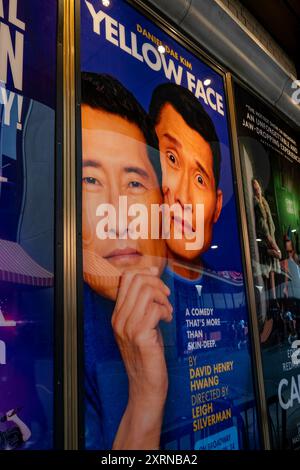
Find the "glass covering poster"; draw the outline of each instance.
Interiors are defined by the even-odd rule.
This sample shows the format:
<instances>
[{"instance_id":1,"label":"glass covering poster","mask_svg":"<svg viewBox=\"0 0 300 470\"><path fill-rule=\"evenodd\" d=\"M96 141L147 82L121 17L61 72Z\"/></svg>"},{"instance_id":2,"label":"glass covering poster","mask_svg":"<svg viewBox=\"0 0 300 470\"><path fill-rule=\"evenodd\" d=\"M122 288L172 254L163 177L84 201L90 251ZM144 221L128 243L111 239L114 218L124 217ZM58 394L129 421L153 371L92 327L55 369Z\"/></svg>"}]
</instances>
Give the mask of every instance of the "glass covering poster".
<instances>
[{"instance_id":1,"label":"glass covering poster","mask_svg":"<svg viewBox=\"0 0 300 470\"><path fill-rule=\"evenodd\" d=\"M0 0L0 449L44 449L53 447L53 332L54 212L54 146L56 83L56 40L57 2L52 0Z\"/></svg>"},{"instance_id":2,"label":"glass covering poster","mask_svg":"<svg viewBox=\"0 0 300 470\"><path fill-rule=\"evenodd\" d=\"M258 99L240 87L236 85L236 101L239 141L250 244L260 336L271 441L273 448L296 449L300 447L300 376L298 360L297 342L300 332L300 267L299 260L300 248L299 244L300 222L300 173L299 134Z\"/></svg>"},{"instance_id":3,"label":"glass covering poster","mask_svg":"<svg viewBox=\"0 0 300 470\"><path fill-rule=\"evenodd\" d=\"M100 1L81 1L82 198L85 364L85 444L87 449L232 449L255 448L259 445L250 356L249 331L229 142L223 78L179 44L126 2L114 0L106 8Z\"/></svg>"}]
</instances>

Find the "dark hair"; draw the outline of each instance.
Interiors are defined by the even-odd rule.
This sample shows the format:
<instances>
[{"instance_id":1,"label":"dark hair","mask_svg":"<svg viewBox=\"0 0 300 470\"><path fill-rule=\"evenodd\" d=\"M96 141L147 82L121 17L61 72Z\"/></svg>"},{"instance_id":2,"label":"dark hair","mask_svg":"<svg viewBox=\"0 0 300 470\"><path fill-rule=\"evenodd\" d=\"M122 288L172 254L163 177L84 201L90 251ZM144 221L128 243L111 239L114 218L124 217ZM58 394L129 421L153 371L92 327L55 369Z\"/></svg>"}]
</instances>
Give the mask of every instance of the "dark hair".
<instances>
[{"instance_id":1,"label":"dark hair","mask_svg":"<svg viewBox=\"0 0 300 470\"><path fill-rule=\"evenodd\" d=\"M171 83L167 83L160 85L154 90L151 101L149 112L151 118L155 125L159 122L161 111L164 105L168 103L171 104L182 117L189 127L190 127L199 133L210 145L213 155L213 169L216 188L218 187L220 178L221 154L219 140L213 123L210 117L196 98L189 90L179 85Z\"/></svg>"},{"instance_id":2,"label":"dark hair","mask_svg":"<svg viewBox=\"0 0 300 470\"><path fill-rule=\"evenodd\" d=\"M103 110L109 113L120 116L129 122L135 124L141 131L144 136L146 142L149 159L158 178L159 185L161 185L162 177L158 141L153 124L146 112L136 99L133 94L126 89L118 80L111 76L106 74L99 74L87 72L81 73L81 99L82 103L94 108Z\"/></svg>"}]
</instances>

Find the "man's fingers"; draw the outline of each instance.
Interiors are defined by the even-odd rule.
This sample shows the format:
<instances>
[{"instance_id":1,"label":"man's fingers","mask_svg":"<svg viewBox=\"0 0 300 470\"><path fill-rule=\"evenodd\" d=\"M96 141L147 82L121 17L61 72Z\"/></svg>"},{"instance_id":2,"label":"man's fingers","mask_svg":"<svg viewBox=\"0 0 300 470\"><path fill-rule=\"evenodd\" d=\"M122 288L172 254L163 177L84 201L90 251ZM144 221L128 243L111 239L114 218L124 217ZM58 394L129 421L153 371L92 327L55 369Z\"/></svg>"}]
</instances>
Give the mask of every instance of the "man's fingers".
<instances>
[{"instance_id":1,"label":"man's fingers","mask_svg":"<svg viewBox=\"0 0 300 470\"><path fill-rule=\"evenodd\" d=\"M140 323L132 334L132 340L139 348L143 349L148 347L152 348L153 344L153 337L157 343L158 342L161 348L164 346L162 336L159 329L159 325L160 321L164 321L169 322L172 320L172 315L168 309L164 305L160 305L156 303L154 303L148 307L148 311L144 318L143 322Z\"/></svg>"},{"instance_id":2,"label":"man's fingers","mask_svg":"<svg viewBox=\"0 0 300 470\"><path fill-rule=\"evenodd\" d=\"M165 297L170 295L170 290L159 278L147 273L146 274L139 271L133 275L131 274L124 282L122 294L124 298L122 305L117 301L112 320L114 323L117 321L125 324L129 315L139 316L138 317L144 314L144 309L147 303L143 302L143 297L147 291L148 287L158 291L158 302L165 303ZM159 291L163 295L159 296ZM127 282L128 280L128 284L124 284Z\"/></svg>"},{"instance_id":3,"label":"man's fingers","mask_svg":"<svg viewBox=\"0 0 300 470\"><path fill-rule=\"evenodd\" d=\"M138 300L132 312L127 318L125 325L126 330L129 326L131 329L135 327L135 325L145 321L145 316L149 314L149 307L155 303L161 306L164 306L166 310L169 314L172 314L173 309L165 293L161 289L148 284L141 287Z\"/></svg>"},{"instance_id":4,"label":"man's fingers","mask_svg":"<svg viewBox=\"0 0 300 470\"><path fill-rule=\"evenodd\" d=\"M113 318L113 328L117 335L121 337L132 337L136 329L145 322L145 317L152 313L149 307L156 304L159 306L164 307L163 312L163 319L169 320L172 314L173 309L165 293L161 289L159 284L159 288L153 286L149 284L144 284L138 289L139 294L135 304L128 312L124 307L120 313ZM156 322L159 323L160 319L159 317ZM153 282L154 286L157 283Z\"/></svg>"},{"instance_id":5,"label":"man's fingers","mask_svg":"<svg viewBox=\"0 0 300 470\"><path fill-rule=\"evenodd\" d=\"M128 292L129 289L133 279L136 277L144 275L153 276L158 276L159 272L158 268L154 267L148 267L150 268L140 269L131 270L127 272L125 272L122 276L120 286L117 298L116 306L116 310L120 310L121 309L123 304L126 299Z\"/></svg>"},{"instance_id":6,"label":"man's fingers","mask_svg":"<svg viewBox=\"0 0 300 470\"><path fill-rule=\"evenodd\" d=\"M156 328L158 325L160 321L171 322L173 318L173 307L169 308L169 306L163 305L155 302L151 305L149 305L147 313L145 317L144 322L145 328Z\"/></svg>"}]
</instances>

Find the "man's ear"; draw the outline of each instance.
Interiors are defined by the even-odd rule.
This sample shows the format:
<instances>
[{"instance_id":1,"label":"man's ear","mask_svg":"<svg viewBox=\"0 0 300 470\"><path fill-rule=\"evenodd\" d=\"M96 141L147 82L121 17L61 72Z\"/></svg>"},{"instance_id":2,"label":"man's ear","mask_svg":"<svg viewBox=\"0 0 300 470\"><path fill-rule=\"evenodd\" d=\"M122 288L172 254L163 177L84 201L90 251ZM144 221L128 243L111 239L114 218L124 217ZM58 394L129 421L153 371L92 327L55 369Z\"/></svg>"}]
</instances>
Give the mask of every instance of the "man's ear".
<instances>
[{"instance_id":1,"label":"man's ear","mask_svg":"<svg viewBox=\"0 0 300 470\"><path fill-rule=\"evenodd\" d=\"M217 198L215 211L214 218L214 222L215 224L218 220L221 213L222 208L223 204L223 194L221 190L219 188L217 191Z\"/></svg>"}]
</instances>

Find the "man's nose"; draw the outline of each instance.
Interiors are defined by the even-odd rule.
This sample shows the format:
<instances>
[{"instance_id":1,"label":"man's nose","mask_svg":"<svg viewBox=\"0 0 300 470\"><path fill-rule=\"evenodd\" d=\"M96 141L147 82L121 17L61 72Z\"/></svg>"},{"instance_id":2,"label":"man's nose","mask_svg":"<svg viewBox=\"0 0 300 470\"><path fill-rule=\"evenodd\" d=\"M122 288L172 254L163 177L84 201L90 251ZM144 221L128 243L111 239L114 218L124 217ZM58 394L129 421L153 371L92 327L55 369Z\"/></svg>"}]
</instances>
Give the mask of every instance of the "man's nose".
<instances>
[{"instance_id":1,"label":"man's nose","mask_svg":"<svg viewBox=\"0 0 300 470\"><path fill-rule=\"evenodd\" d=\"M181 172L180 172L179 176L176 181L176 186L174 189L174 201L175 203L179 203L182 207L186 204L191 204L190 189L190 187L191 181L190 181L188 172L186 170Z\"/></svg>"},{"instance_id":2,"label":"man's nose","mask_svg":"<svg viewBox=\"0 0 300 470\"><path fill-rule=\"evenodd\" d=\"M111 226L111 230L113 230L117 238L126 238L128 230L128 205L129 205L127 196L122 194L118 185L113 182L112 183L109 190L109 202L114 208L116 217L114 221L110 224Z\"/></svg>"}]
</instances>

